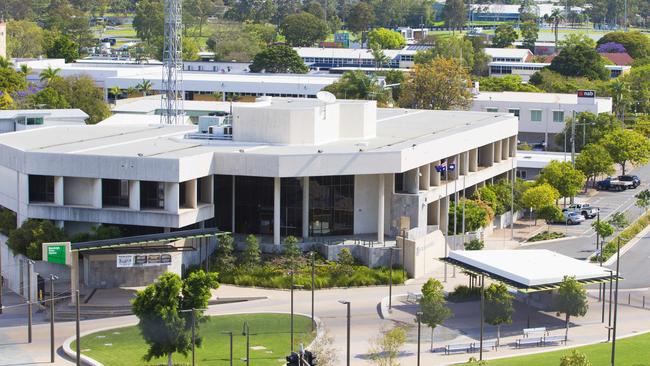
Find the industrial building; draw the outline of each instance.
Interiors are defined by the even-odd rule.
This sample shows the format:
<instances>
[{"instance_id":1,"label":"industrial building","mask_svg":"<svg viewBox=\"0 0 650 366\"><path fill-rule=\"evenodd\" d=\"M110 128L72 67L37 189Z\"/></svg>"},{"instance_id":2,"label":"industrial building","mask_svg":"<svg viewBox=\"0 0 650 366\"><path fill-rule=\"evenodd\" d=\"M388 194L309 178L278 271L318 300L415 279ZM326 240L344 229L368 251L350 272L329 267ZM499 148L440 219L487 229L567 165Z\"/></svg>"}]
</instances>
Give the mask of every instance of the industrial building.
<instances>
[{"instance_id":1,"label":"industrial building","mask_svg":"<svg viewBox=\"0 0 650 366\"><path fill-rule=\"evenodd\" d=\"M86 113L79 109L33 109L29 110L0 110L0 133L4 133L31 129L50 126L69 125L85 125L85 120L90 117Z\"/></svg>"}]
</instances>

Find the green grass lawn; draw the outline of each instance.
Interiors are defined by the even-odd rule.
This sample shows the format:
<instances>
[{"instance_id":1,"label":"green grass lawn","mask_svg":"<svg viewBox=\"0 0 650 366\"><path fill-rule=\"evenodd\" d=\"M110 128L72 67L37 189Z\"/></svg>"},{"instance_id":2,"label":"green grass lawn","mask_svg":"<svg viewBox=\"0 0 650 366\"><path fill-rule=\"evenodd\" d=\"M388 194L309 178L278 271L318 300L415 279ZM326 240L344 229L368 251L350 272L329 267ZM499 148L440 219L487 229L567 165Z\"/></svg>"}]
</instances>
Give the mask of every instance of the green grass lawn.
<instances>
[{"instance_id":1,"label":"green grass lawn","mask_svg":"<svg viewBox=\"0 0 650 366\"><path fill-rule=\"evenodd\" d=\"M105 30L104 35L104 37L116 37L131 38L135 38L136 34L135 30L131 27L124 27L126 28L114 29L109 29Z\"/></svg>"},{"instance_id":2,"label":"green grass lawn","mask_svg":"<svg viewBox=\"0 0 650 366\"><path fill-rule=\"evenodd\" d=\"M233 331L233 357L236 365L242 365L246 354L246 337L242 335L243 324L246 320L250 327L251 365L259 366L270 365L278 366L286 363L285 357L290 353L290 314L243 314L241 315L211 316L208 322L201 324L200 334L203 338L203 346L196 349L196 365L229 365L229 336L220 332ZM142 359L148 347L141 337L137 327L133 326L95 333L81 338L82 353L108 366L154 365L166 364L166 358L156 359L146 362ZM311 332L310 317L295 316L295 348L298 349L300 342L307 346L315 336ZM191 353L186 357L178 353L173 356L174 363L191 364Z\"/></svg>"},{"instance_id":3,"label":"green grass lawn","mask_svg":"<svg viewBox=\"0 0 650 366\"><path fill-rule=\"evenodd\" d=\"M616 366L650 366L650 333L618 340L616 344ZM559 365L562 355L570 353L570 350L561 350L533 355L489 361L488 366L518 366L522 365L531 366L536 366ZM611 343L601 343L577 348L580 352L585 353L593 366L610 365L611 353Z\"/></svg>"}]
</instances>

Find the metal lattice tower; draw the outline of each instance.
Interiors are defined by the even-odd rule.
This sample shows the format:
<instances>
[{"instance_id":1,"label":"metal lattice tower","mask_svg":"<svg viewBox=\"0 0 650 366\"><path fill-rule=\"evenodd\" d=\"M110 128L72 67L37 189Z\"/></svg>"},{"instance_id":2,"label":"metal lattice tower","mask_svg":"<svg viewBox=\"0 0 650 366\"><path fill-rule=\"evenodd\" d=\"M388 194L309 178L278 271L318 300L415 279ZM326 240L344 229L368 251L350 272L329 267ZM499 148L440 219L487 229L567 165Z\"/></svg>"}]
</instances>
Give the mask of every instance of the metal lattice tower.
<instances>
[{"instance_id":1,"label":"metal lattice tower","mask_svg":"<svg viewBox=\"0 0 650 366\"><path fill-rule=\"evenodd\" d=\"M164 0L165 11L164 22L164 41L163 62L161 112L161 123L174 125L183 123L184 108L183 104L184 96L183 79L182 42L182 0Z\"/></svg>"}]
</instances>

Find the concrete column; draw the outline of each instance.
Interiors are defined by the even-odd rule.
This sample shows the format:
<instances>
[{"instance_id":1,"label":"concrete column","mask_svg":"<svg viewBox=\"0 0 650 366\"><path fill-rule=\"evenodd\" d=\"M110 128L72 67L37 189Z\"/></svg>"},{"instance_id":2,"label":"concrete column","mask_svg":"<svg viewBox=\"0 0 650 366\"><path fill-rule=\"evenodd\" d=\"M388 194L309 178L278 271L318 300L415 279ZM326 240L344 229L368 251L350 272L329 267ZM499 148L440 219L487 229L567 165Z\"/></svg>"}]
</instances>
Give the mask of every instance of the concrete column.
<instances>
[{"instance_id":1,"label":"concrete column","mask_svg":"<svg viewBox=\"0 0 650 366\"><path fill-rule=\"evenodd\" d=\"M64 205L64 177L59 176L55 176L54 179L54 204L59 205Z\"/></svg>"},{"instance_id":2,"label":"concrete column","mask_svg":"<svg viewBox=\"0 0 650 366\"><path fill-rule=\"evenodd\" d=\"M377 224L377 239L378 243L384 243L384 219L385 215L384 208L385 196L384 198L385 190L385 179L384 174L378 174L378 201Z\"/></svg>"},{"instance_id":3,"label":"concrete column","mask_svg":"<svg viewBox=\"0 0 650 366\"><path fill-rule=\"evenodd\" d=\"M419 189L421 190L425 190L425 191L429 190L430 184L430 164L427 164L420 167L419 170L420 175L419 180Z\"/></svg>"},{"instance_id":4,"label":"concrete column","mask_svg":"<svg viewBox=\"0 0 650 366\"><path fill-rule=\"evenodd\" d=\"M214 199L213 195L214 191L214 175L210 175L197 180L197 190L200 190L202 199L201 203L207 203L212 204L214 203Z\"/></svg>"},{"instance_id":5,"label":"concrete column","mask_svg":"<svg viewBox=\"0 0 650 366\"><path fill-rule=\"evenodd\" d=\"M494 144L489 144L486 149L487 155L485 159L486 163L486 167L491 167L494 163Z\"/></svg>"},{"instance_id":6,"label":"concrete column","mask_svg":"<svg viewBox=\"0 0 650 366\"><path fill-rule=\"evenodd\" d=\"M164 201L165 211L175 214L179 212L179 183L173 182L165 182L165 192Z\"/></svg>"},{"instance_id":7,"label":"concrete column","mask_svg":"<svg viewBox=\"0 0 650 366\"><path fill-rule=\"evenodd\" d=\"M197 179L193 179L185 182L185 207L195 209L197 208Z\"/></svg>"},{"instance_id":8,"label":"concrete column","mask_svg":"<svg viewBox=\"0 0 650 366\"><path fill-rule=\"evenodd\" d=\"M436 161L430 164L430 185L433 186L440 186L441 182L441 173L437 172L435 168L436 166L440 164L440 161Z\"/></svg>"},{"instance_id":9,"label":"concrete column","mask_svg":"<svg viewBox=\"0 0 650 366\"><path fill-rule=\"evenodd\" d=\"M506 160L509 158L510 150L510 139L508 138L504 139L503 138L501 145L502 145L501 152L501 158L502 160Z\"/></svg>"},{"instance_id":10,"label":"concrete column","mask_svg":"<svg viewBox=\"0 0 650 366\"><path fill-rule=\"evenodd\" d=\"M469 171L469 160L470 151L467 151L461 154L462 166L462 175L467 175Z\"/></svg>"},{"instance_id":11,"label":"concrete column","mask_svg":"<svg viewBox=\"0 0 650 366\"><path fill-rule=\"evenodd\" d=\"M404 187L406 192L413 194L418 193L419 184L418 183L419 179L418 174L418 169L416 168L408 171L404 173Z\"/></svg>"},{"instance_id":12,"label":"concrete column","mask_svg":"<svg viewBox=\"0 0 650 366\"><path fill-rule=\"evenodd\" d=\"M496 164L497 163L501 161L501 155L502 147L501 140L497 141L496 140L493 144L493 160Z\"/></svg>"},{"instance_id":13,"label":"concrete column","mask_svg":"<svg viewBox=\"0 0 650 366\"><path fill-rule=\"evenodd\" d=\"M438 201L439 203L439 220L440 230L444 233L448 232L447 231L448 225L449 201L449 197L443 197Z\"/></svg>"},{"instance_id":14,"label":"concrete column","mask_svg":"<svg viewBox=\"0 0 650 366\"><path fill-rule=\"evenodd\" d=\"M29 189L29 179L28 175L18 172L16 179L16 185L17 189L16 196L17 200L16 204L17 222L17 227L19 227L28 219Z\"/></svg>"},{"instance_id":15,"label":"concrete column","mask_svg":"<svg viewBox=\"0 0 650 366\"><path fill-rule=\"evenodd\" d=\"M516 156L517 144L517 136L513 136L511 137L510 138L510 150L509 155L510 157L514 157Z\"/></svg>"},{"instance_id":16,"label":"concrete column","mask_svg":"<svg viewBox=\"0 0 650 366\"><path fill-rule=\"evenodd\" d=\"M304 239L309 237L309 199L310 195L309 190L309 177L302 177L302 235Z\"/></svg>"},{"instance_id":17,"label":"concrete column","mask_svg":"<svg viewBox=\"0 0 650 366\"><path fill-rule=\"evenodd\" d=\"M140 209L140 181L129 181L129 209L139 211Z\"/></svg>"},{"instance_id":18,"label":"concrete column","mask_svg":"<svg viewBox=\"0 0 650 366\"><path fill-rule=\"evenodd\" d=\"M281 200L281 177L274 177L274 210L273 233L274 237L273 241L275 245L280 245L280 238L281 208L280 204Z\"/></svg>"},{"instance_id":19,"label":"concrete column","mask_svg":"<svg viewBox=\"0 0 650 366\"><path fill-rule=\"evenodd\" d=\"M102 180L100 179L94 179L93 182L93 201L92 203L94 208L101 208L102 206Z\"/></svg>"},{"instance_id":20,"label":"concrete column","mask_svg":"<svg viewBox=\"0 0 650 366\"><path fill-rule=\"evenodd\" d=\"M436 201L429 203L427 206L427 225L439 225L440 221L440 201Z\"/></svg>"}]
</instances>

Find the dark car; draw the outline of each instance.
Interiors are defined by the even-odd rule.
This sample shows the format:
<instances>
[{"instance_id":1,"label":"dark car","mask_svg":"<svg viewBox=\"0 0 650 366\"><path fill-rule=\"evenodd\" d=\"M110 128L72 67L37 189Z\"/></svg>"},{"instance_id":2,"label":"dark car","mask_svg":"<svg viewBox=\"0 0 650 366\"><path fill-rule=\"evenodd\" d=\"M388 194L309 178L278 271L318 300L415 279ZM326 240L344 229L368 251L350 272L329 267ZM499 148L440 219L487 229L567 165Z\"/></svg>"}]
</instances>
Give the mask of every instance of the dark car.
<instances>
[{"instance_id":1,"label":"dark car","mask_svg":"<svg viewBox=\"0 0 650 366\"><path fill-rule=\"evenodd\" d=\"M638 187L641 183L640 178L636 175L622 175L617 178L621 181L630 182L632 182L632 185L629 187L633 189Z\"/></svg>"}]
</instances>

